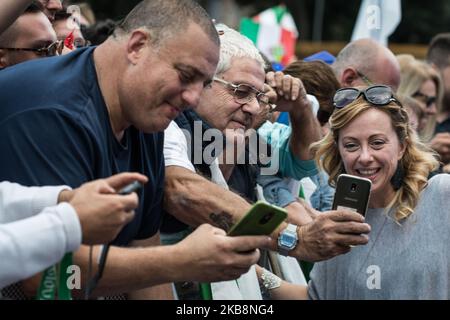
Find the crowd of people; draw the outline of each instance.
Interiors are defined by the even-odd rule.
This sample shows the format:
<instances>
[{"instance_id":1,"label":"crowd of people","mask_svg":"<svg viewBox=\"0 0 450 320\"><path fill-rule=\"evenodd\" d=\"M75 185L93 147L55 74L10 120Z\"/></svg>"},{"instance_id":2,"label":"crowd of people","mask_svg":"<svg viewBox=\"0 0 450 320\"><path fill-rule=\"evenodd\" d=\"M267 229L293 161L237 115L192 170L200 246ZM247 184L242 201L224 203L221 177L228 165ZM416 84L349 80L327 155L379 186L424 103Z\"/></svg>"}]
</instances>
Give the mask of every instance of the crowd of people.
<instances>
[{"instance_id":1,"label":"crowd of people","mask_svg":"<svg viewBox=\"0 0 450 320\"><path fill-rule=\"evenodd\" d=\"M216 299L450 299L450 212L448 208L450 180L450 34L439 34L431 41L425 62L410 55L395 55L387 48L368 38L348 43L331 64L321 61L295 61L276 73L250 39L224 24L216 23L195 0L143 0L121 21L97 21L86 3L79 6L80 11L69 10L58 0L4 0L0 5L0 148L3 152L0 164L0 299L42 299L49 270L67 258L80 269L78 285L69 290L72 298L143 299L205 299L205 285ZM268 236L227 236L227 231L247 213L256 201L265 201L287 210L287 220ZM332 209L336 181L341 173L368 179L373 183L366 215L343 208ZM143 187L127 195L121 190L137 180ZM315 263L310 276L301 266L300 260Z\"/></svg>"}]
</instances>

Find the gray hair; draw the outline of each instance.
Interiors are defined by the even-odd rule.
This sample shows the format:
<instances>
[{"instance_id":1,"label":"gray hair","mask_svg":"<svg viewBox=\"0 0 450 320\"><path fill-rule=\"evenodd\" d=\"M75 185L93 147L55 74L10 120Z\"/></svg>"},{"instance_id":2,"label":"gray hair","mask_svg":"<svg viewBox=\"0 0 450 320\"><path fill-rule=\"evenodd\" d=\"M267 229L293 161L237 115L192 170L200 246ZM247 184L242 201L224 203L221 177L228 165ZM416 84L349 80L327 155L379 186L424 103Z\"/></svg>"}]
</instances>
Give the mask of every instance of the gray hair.
<instances>
[{"instance_id":1,"label":"gray hair","mask_svg":"<svg viewBox=\"0 0 450 320\"><path fill-rule=\"evenodd\" d=\"M152 43L157 46L162 42L186 30L190 23L194 23L200 26L212 41L218 45L220 44L219 38L213 22L207 13L196 1L190 0L144 0L137 5L117 27L114 34L116 36L124 32L127 34L139 28L145 28L151 33L152 39Z\"/></svg>"},{"instance_id":2,"label":"gray hair","mask_svg":"<svg viewBox=\"0 0 450 320\"><path fill-rule=\"evenodd\" d=\"M379 52L375 45L367 45L367 42L362 46L360 41L356 41L348 44L345 48L341 50L332 66L335 73L338 78L346 68L352 66L356 68L363 73L371 73L372 67L378 56Z\"/></svg>"},{"instance_id":3,"label":"gray hair","mask_svg":"<svg viewBox=\"0 0 450 320\"><path fill-rule=\"evenodd\" d=\"M250 39L236 31L223 24L217 24L216 28L220 35L220 57L217 69L215 74L219 75L227 71L231 66L232 60L235 58L249 58L255 60L260 64L262 69L265 69L266 64L259 51Z\"/></svg>"}]
</instances>

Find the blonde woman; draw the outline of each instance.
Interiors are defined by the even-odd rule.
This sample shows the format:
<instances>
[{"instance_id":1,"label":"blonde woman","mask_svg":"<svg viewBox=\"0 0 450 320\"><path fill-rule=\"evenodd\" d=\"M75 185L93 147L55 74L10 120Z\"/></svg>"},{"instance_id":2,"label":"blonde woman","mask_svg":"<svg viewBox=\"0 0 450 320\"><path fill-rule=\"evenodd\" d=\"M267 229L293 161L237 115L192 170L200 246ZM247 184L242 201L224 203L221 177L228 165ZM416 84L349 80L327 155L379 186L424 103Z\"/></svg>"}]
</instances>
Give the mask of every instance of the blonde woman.
<instances>
[{"instance_id":1,"label":"blonde woman","mask_svg":"<svg viewBox=\"0 0 450 320\"><path fill-rule=\"evenodd\" d=\"M401 103L407 112L409 118L409 122L412 129L417 133L424 129L426 124L426 119L424 111L419 102L415 99L411 97L407 96L400 96L399 94L398 99Z\"/></svg>"},{"instance_id":2,"label":"blonde woman","mask_svg":"<svg viewBox=\"0 0 450 320\"><path fill-rule=\"evenodd\" d=\"M397 94L415 98L420 104L426 117L426 125L418 134L427 142L431 140L434 135L436 124L436 119L437 115L440 110L443 93L443 86L441 78L438 72L429 65L424 62L417 60L410 55L400 55L396 57L401 67L401 82L397 92Z\"/></svg>"},{"instance_id":3,"label":"blonde woman","mask_svg":"<svg viewBox=\"0 0 450 320\"><path fill-rule=\"evenodd\" d=\"M331 184L335 184L339 174L346 173L370 179L372 184L369 206L365 221L371 226L370 240L367 245L353 248L349 253L315 265L308 288L282 282L263 269L258 270L262 284L268 289L274 299L295 299L302 298L323 299L450 299L450 214L448 197L450 193L450 175L438 175L428 180L429 173L439 167L435 157L418 139L409 124L407 113L393 95L389 87L373 86L363 90L348 88L338 90L334 99L336 110L330 119L331 131L325 138L314 146L318 163L329 174Z\"/></svg>"}]
</instances>

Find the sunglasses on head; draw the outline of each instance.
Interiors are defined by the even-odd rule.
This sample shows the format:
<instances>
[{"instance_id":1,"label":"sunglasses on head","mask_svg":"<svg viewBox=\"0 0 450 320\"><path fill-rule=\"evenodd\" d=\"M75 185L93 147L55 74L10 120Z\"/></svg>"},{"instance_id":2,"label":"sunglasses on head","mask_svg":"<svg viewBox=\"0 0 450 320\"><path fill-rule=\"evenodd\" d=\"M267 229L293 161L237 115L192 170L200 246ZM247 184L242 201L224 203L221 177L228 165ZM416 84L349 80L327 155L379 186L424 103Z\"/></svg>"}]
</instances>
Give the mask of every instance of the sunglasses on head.
<instances>
[{"instance_id":1,"label":"sunglasses on head","mask_svg":"<svg viewBox=\"0 0 450 320\"><path fill-rule=\"evenodd\" d=\"M343 88L338 90L335 95L333 99L333 104L336 109L342 109L356 100L362 95L366 101L374 105L379 106L383 106L387 105L392 102L394 102L401 106L400 102L395 98L391 88L387 86L381 85L374 85L362 90L355 88Z\"/></svg>"}]
</instances>

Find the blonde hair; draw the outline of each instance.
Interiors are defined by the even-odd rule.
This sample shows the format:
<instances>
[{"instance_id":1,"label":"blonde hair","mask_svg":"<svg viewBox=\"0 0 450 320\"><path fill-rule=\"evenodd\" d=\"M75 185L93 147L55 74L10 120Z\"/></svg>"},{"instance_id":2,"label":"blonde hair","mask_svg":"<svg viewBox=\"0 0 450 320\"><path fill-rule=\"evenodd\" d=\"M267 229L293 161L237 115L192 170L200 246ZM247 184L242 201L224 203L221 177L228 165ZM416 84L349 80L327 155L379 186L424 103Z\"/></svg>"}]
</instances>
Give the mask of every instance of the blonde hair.
<instances>
[{"instance_id":1,"label":"blonde hair","mask_svg":"<svg viewBox=\"0 0 450 320\"><path fill-rule=\"evenodd\" d=\"M425 116L424 111L421 106L419 102L415 99L409 96L405 96L399 95L397 97L407 112L409 116L410 120L410 124L412 124L410 115L412 112L416 116L418 121L417 126L417 128L413 128L415 132L417 132L423 128L420 127Z\"/></svg>"},{"instance_id":2,"label":"blonde hair","mask_svg":"<svg viewBox=\"0 0 450 320\"><path fill-rule=\"evenodd\" d=\"M432 80L436 87L437 97L436 103L437 107L437 115L441 112L442 107L443 85L441 78L438 72L429 65L424 62L417 60L412 55L400 55L396 57L401 67L401 82L397 92L400 95L413 97L420 89L423 84L428 80ZM424 142L429 142L434 135L436 124L436 115L432 115L429 119L424 129L419 133Z\"/></svg>"},{"instance_id":3,"label":"blonde hair","mask_svg":"<svg viewBox=\"0 0 450 320\"><path fill-rule=\"evenodd\" d=\"M433 151L420 142L417 136L410 126L408 116L404 108L394 102L382 107L372 105L361 97L342 109L335 111L330 120L330 133L320 141L310 146L316 152L315 156L318 166L329 174L329 184L335 187L338 176L344 172L344 167L337 143L340 130L351 122L362 113L372 108L385 112L391 119L392 125L396 133L400 143L405 147L405 152L398 164L402 167L405 174L402 185L399 190L395 192L395 197L386 209L396 208L395 218L398 222L409 217L413 212L417 204L421 191L426 187L429 174L438 168L439 164Z\"/></svg>"}]
</instances>

